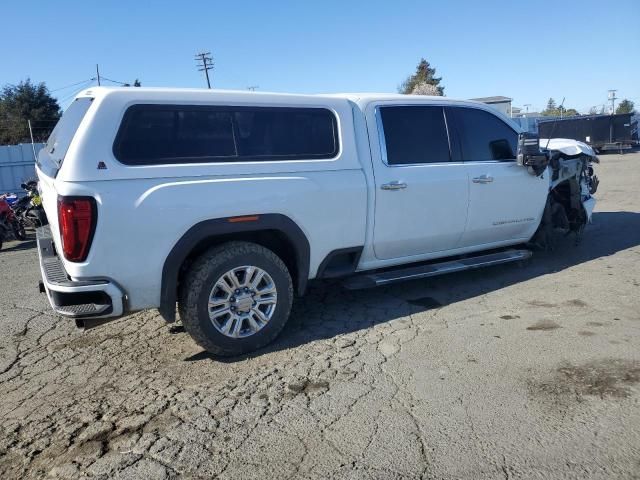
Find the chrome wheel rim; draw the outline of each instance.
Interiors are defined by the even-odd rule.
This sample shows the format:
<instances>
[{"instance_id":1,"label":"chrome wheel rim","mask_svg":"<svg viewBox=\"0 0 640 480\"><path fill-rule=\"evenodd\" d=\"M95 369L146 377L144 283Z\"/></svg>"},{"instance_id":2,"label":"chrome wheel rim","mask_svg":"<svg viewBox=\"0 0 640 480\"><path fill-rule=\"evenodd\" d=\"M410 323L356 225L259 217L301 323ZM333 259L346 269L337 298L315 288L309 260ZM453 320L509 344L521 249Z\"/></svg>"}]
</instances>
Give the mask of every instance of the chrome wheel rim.
<instances>
[{"instance_id":1,"label":"chrome wheel rim","mask_svg":"<svg viewBox=\"0 0 640 480\"><path fill-rule=\"evenodd\" d=\"M243 338L248 337L256 333L266 326L273 316L276 308L277 300L277 290L273 279L267 272L256 266L241 266L228 271L217 280L210 293L208 301L208 311L210 320L217 331L230 338Z\"/></svg>"}]
</instances>

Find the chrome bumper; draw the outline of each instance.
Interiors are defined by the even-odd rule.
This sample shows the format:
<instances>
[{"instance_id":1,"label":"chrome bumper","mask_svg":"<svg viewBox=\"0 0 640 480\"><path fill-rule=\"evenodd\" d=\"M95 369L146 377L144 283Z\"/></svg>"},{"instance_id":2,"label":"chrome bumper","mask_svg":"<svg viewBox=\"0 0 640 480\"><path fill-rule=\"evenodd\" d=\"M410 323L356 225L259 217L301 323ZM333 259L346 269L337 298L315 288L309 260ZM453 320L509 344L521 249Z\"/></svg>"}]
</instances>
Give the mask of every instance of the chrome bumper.
<instances>
[{"instance_id":1,"label":"chrome bumper","mask_svg":"<svg viewBox=\"0 0 640 480\"><path fill-rule=\"evenodd\" d=\"M115 283L109 280L72 280L67 273L59 256L57 255L49 226L36 228L37 244L42 278L45 290L50 303L54 311L61 315L81 320L85 319L116 318L122 316L124 312L124 293ZM84 322L78 321L78 326L84 326Z\"/></svg>"}]
</instances>

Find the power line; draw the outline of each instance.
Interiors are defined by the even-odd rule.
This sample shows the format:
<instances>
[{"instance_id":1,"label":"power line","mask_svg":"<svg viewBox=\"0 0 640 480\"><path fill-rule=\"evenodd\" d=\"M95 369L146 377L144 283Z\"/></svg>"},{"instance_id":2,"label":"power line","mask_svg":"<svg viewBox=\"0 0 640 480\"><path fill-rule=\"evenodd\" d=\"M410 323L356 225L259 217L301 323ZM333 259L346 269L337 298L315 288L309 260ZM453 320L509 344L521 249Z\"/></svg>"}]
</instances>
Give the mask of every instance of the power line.
<instances>
[{"instance_id":1,"label":"power line","mask_svg":"<svg viewBox=\"0 0 640 480\"><path fill-rule=\"evenodd\" d=\"M74 97L81 91L85 89L88 85L89 84L85 85L75 91L70 95L67 96L62 99L59 100L60 103L63 103L68 100ZM90 80L89 83L92 83L93 81L94 80Z\"/></svg>"},{"instance_id":2,"label":"power line","mask_svg":"<svg viewBox=\"0 0 640 480\"><path fill-rule=\"evenodd\" d=\"M114 83L122 85L130 85L126 82L116 81L117 80L110 79L106 77L102 76L101 79L104 80Z\"/></svg>"},{"instance_id":3,"label":"power line","mask_svg":"<svg viewBox=\"0 0 640 480\"><path fill-rule=\"evenodd\" d=\"M213 60L211 56L211 52L203 52L196 54L195 58L198 67L198 71L204 71L206 77L208 88L211 89L211 85L209 75L209 70L213 70L214 66Z\"/></svg>"},{"instance_id":4,"label":"power line","mask_svg":"<svg viewBox=\"0 0 640 480\"><path fill-rule=\"evenodd\" d=\"M62 87L54 89L49 91L50 93L58 91L67 89L78 85L83 84L89 81L92 81L96 79L95 77L88 79L75 83Z\"/></svg>"}]
</instances>

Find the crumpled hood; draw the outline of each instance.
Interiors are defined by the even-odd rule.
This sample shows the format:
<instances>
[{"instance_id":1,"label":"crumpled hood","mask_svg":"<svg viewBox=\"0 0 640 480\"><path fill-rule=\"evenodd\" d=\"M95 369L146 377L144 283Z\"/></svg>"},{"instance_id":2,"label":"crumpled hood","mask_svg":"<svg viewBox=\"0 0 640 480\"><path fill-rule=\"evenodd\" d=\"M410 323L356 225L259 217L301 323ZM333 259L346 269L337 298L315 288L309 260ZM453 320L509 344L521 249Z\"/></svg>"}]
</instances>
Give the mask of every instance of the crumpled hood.
<instances>
[{"instance_id":1,"label":"crumpled hood","mask_svg":"<svg viewBox=\"0 0 640 480\"><path fill-rule=\"evenodd\" d=\"M596 157L594 150L588 145L582 142L576 140L560 138L546 139L541 138L539 142L541 149L545 149L559 151L564 154L570 156L584 154L592 157Z\"/></svg>"}]
</instances>

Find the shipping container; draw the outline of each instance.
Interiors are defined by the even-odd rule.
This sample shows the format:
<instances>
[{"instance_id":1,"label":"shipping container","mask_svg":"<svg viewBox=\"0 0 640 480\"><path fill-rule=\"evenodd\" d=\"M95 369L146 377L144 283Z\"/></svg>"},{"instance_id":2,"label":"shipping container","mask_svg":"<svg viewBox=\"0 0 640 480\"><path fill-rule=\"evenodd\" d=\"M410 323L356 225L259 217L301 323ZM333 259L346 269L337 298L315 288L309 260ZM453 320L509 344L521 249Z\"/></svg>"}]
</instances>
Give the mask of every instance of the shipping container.
<instances>
[{"instance_id":1,"label":"shipping container","mask_svg":"<svg viewBox=\"0 0 640 480\"><path fill-rule=\"evenodd\" d=\"M629 149L638 144L638 133L637 119L631 114L617 114L613 115L598 115L582 116L542 121L537 124L540 138L567 138L585 142L599 151L616 150L614 151Z\"/></svg>"}]
</instances>

